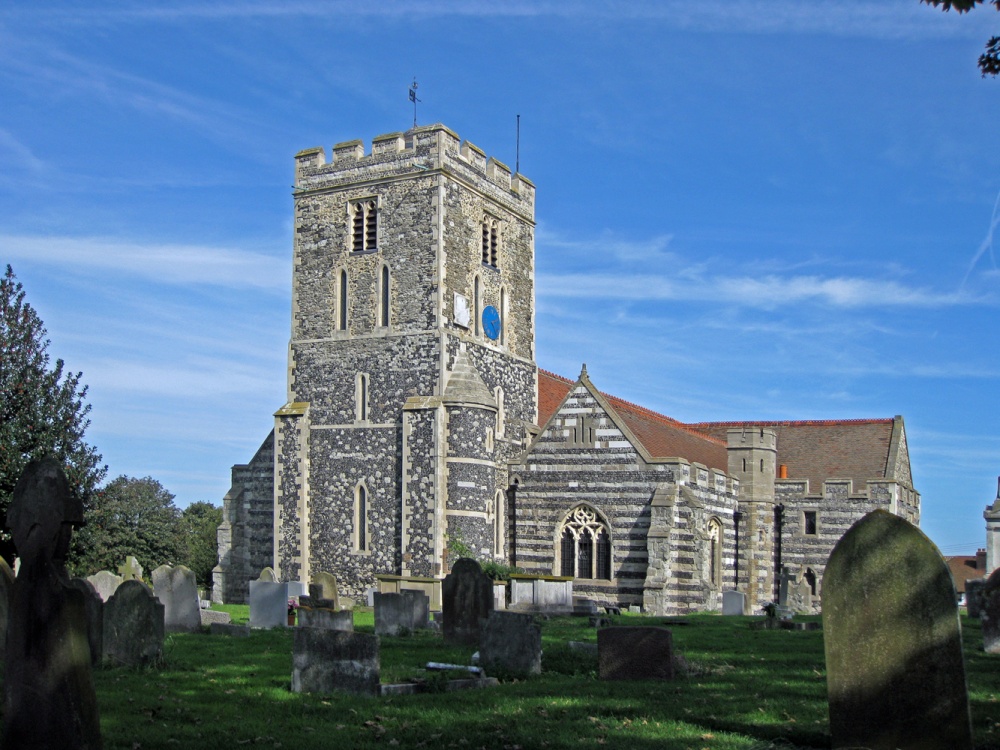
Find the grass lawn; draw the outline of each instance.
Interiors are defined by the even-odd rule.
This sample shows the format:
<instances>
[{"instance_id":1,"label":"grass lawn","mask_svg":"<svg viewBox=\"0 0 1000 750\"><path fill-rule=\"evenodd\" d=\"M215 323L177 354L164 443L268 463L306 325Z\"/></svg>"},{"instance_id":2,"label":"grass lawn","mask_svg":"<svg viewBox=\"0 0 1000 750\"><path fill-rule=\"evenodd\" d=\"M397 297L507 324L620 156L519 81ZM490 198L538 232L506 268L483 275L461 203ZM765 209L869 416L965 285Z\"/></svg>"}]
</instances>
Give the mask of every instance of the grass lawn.
<instances>
[{"instance_id":1,"label":"grass lawn","mask_svg":"<svg viewBox=\"0 0 1000 750\"><path fill-rule=\"evenodd\" d=\"M596 658L567 649L568 640L596 642L596 632L584 618L558 618L543 622L543 675L526 680L502 683L497 689L379 698L290 693L291 631L258 631L245 638L176 633L168 636L161 668L137 670L106 668L95 672L106 750L141 750L155 748L367 748L372 747L531 750L538 748L624 747L630 750L723 748L763 750L768 748L829 747L822 632L750 631L748 619L703 615L685 618L687 625L671 625L675 645L689 663L688 675L672 682L600 682L596 677ZM978 620L963 620L968 675L977 748L1000 746L1000 657L983 654ZM446 647L438 634L428 632L381 640L382 682L394 682L418 675L427 661L468 662L472 649ZM356 612L356 629L371 632L374 621L370 612ZM626 615L615 619L624 624L658 624L658 619ZM246 619L247 607L226 607L237 621Z\"/></svg>"}]
</instances>

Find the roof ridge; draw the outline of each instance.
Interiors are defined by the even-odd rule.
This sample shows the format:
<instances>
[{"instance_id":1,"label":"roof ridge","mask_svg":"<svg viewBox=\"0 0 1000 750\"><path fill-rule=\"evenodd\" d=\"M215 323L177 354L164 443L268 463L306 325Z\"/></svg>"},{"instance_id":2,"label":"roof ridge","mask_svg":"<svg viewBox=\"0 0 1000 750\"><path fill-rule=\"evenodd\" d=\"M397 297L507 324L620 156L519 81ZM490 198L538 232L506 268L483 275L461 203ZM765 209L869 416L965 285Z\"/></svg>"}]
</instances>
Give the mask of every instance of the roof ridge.
<instances>
[{"instance_id":1,"label":"roof ridge","mask_svg":"<svg viewBox=\"0 0 1000 750\"><path fill-rule=\"evenodd\" d=\"M693 423L687 423L689 427L695 429L712 426L731 426L735 427L750 426L765 426L769 425L782 426L829 426L847 424L890 424L894 422L894 418L854 418L849 419L805 420L749 420L727 421L709 421Z\"/></svg>"}]
</instances>

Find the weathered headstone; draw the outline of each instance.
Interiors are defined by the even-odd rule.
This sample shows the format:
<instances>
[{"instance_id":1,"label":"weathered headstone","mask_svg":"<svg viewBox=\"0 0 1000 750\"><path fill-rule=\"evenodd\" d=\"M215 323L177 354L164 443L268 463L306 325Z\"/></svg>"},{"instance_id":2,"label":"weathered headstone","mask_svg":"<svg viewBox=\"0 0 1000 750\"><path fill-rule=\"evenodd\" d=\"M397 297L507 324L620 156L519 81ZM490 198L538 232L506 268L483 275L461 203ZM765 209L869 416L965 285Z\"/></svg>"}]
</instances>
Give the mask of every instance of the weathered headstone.
<instances>
[{"instance_id":1,"label":"weathered headstone","mask_svg":"<svg viewBox=\"0 0 1000 750\"><path fill-rule=\"evenodd\" d=\"M333 602L332 608L336 609L340 609L339 595L336 577L332 574L327 572L318 572L313 575L311 580L309 589L310 595L314 598ZM320 590L317 594L313 592L313 586L318 586Z\"/></svg>"},{"instance_id":2,"label":"weathered headstone","mask_svg":"<svg viewBox=\"0 0 1000 750\"><path fill-rule=\"evenodd\" d=\"M86 578L94 587L103 602L107 602L124 580L119 576L106 570L102 570L97 573Z\"/></svg>"},{"instance_id":3,"label":"weathered headstone","mask_svg":"<svg viewBox=\"0 0 1000 750\"><path fill-rule=\"evenodd\" d=\"M983 590L987 580L981 577L976 579L968 579L965 584L966 588L966 605L967 613L970 618L979 618L982 605L982 600Z\"/></svg>"},{"instance_id":4,"label":"weathered headstone","mask_svg":"<svg viewBox=\"0 0 1000 750\"><path fill-rule=\"evenodd\" d=\"M250 627L255 628L287 627L288 621L288 585L284 583L272 582L259 580L250 582Z\"/></svg>"},{"instance_id":5,"label":"weathered headstone","mask_svg":"<svg viewBox=\"0 0 1000 750\"><path fill-rule=\"evenodd\" d=\"M144 571L142 566L134 556L127 556L125 562L119 567L118 572L123 581L132 579L142 581Z\"/></svg>"},{"instance_id":6,"label":"weathered headstone","mask_svg":"<svg viewBox=\"0 0 1000 750\"><path fill-rule=\"evenodd\" d=\"M59 461L54 456L30 462L15 486L6 519L22 561L19 576L15 579L8 626L3 692L4 704L1 746L7 750L54 748L73 750L94 750L102 747L98 707L91 672L84 595L70 585L64 562L70 546L72 527L83 524L83 504L71 490Z\"/></svg>"},{"instance_id":7,"label":"weathered headstone","mask_svg":"<svg viewBox=\"0 0 1000 750\"><path fill-rule=\"evenodd\" d=\"M249 637L250 633L250 629L249 625L245 625L237 624L212 622L209 627L211 635L226 635L234 637Z\"/></svg>"},{"instance_id":8,"label":"weathered headstone","mask_svg":"<svg viewBox=\"0 0 1000 750\"><path fill-rule=\"evenodd\" d=\"M597 631L598 643L599 677L604 680L670 680L674 678L672 640L670 631L662 627L624 626L604 628Z\"/></svg>"},{"instance_id":9,"label":"weathered headstone","mask_svg":"<svg viewBox=\"0 0 1000 750\"><path fill-rule=\"evenodd\" d=\"M722 614L726 616L738 616L746 614L746 596L743 592L732 590L722 591Z\"/></svg>"},{"instance_id":10,"label":"weathered headstone","mask_svg":"<svg viewBox=\"0 0 1000 750\"><path fill-rule=\"evenodd\" d=\"M3 651L5 645L15 580L14 573L4 559L0 557L0 659L2 659Z\"/></svg>"},{"instance_id":11,"label":"weathered headstone","mask_svg":"<svg viewBox=\"0 0 1000 750\"><path fill-rule=\"evenodd\" d=\"M347 631L354 631L353 618L353 612L349 610L336 610L328 608L315 608L300 606L297 612L298 616L298 626L303 627L310 627L324 629ZM376 619L376 630L378 621Z\"/></svg>"},{"instance_id":12,"label":"weathered headstone","mask_svg":"<svg viewBox=\"0 0 1000 750\"><path fill-rule=\"evenodd\" d=\"M88 641L92 665L99 665L102 659L103 651L103 613L104 603L94 586L86 578L74 578L70 580L69 585L82 592L84 598Z\"/></svg>"},{"instance_id":13,"label":"weathered headstone","mask_svg":"<svg viewBox=\"0 0 1000 750\"><path fill-rule=\"evenodd\" d=\"M985 581L985 585L982 587L981 606L979 613L984 650L988 653L1000 653L1000 569L996 569Z\"/></svg>"},{"instance_id":14,"label":"weathered headstone","mask_svg":"<svg viewBox=\"0 0 1000 750\"><path fill-rule=\"evenodd\" d=\"M478 644L481 625L493 611L492 580L482 572L481 568L475 560L468 558L461 558L456 562L451 571L445 578L442 585L443 636L446 641L474 646Z\"/></svg>"},{"instance_id":15,"label":"weathered headstone","mask_svg":"<svg viewBox=\"0 0 1000 750\"><path fill-rule=\"evenodd\" d=\"M257 580L261 581L272 582L277 582L276 575L274 571L271 567L265 567L261 572Z\"/></svg>"},{"instance_id":16,"label":"weathered headstone","mask_svg":"<svg viewBox=\"0 0 1000 750\"><path fill-rule=\"evenodd\" d=\"M158 662L162 657L165 629L164 620L164 606L154 595L147 585L137 579L125 580L115 593L104 605L103 659L116 665L127 666L137 666Z\"/></svg>"},{"instance_id":17,"label":"weathered headstone","mask_svg":"<svg viewBox=\"0 0 1000 750\"><path fill-rule=\"evenodd\" d=\"M966 750L972 749L971 724L956 595L950 572L939 551L917 527L884 510L875 510L854 524L835 546L825 569L823 596L823 622L831 735L834 748L864 747L876 750L903 748Z\"/></svg>"},{"instance_id":18,"label":"weathered headstone","mask_svg":"<svg viewBox=\"0 0 1000 750\"><path fill-rule=\"evenodd\" d=\"M341 691L363 695L378 695L380 690L379 636L369 634L312 628L296 628L294 633L292 687L292 692L311 692L326 693Z\"/></svg>"},{"instance_id":19,"label":"weathered headstone","mask_svg":"<svg viewBox=\"0 0 1000 750\"><path fill-rule=\"evenodd\" d=\"M161 565L152 572L153 590L155 595L164 606L165 618L165 629L169 632L194 632L199 630L202 622L195 573L183 565L175 566Z\"/></svg>"},{"instance_id":20,"label":"weathered headstone","mask_svg":"<svg viewBox=\"0 0 1000 750\"><path fill-rule=\"evenodd\" d=\"M813 608L813 598L810 584L804 580L793 580L788 581L785 605L791 612L800 614L812 612Z\"/></svg>"},{"instance_id":21,"label":"weathered headstone","mask_svg":"<svg viewBox=\"0 0 1000 750\"><path fill-rule=\"evenodd\" d=\"M374 599L375 631L377 635L388 635L395 636L428 627L429 613L429 597L421 591L403 590L398 593L387 593L375 592Z\"/></svg>"},{"instance_id":22,"label":"weathered headstone","mask_svg":"<svg viewBox=\"0 0 1000 750\"><path fill-rule=\"evenodd\" d=\"M497 673L518 676L540 674L542 653L541 628L530 614L518 613L506 611L494 611L484 623L480 636L480 665L489 673L493 674Z\"/></svg>"}]
</instances>

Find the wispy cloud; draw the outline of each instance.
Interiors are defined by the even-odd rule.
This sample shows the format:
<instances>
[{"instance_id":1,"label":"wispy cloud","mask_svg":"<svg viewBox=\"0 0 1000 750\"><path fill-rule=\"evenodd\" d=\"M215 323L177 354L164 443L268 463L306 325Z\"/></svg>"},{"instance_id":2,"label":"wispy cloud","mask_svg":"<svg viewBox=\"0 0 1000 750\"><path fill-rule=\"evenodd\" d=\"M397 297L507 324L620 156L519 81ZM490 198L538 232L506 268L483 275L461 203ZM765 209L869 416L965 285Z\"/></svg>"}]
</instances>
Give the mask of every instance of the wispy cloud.
<instances>
[{"instance_id":1,"label":"wispy cloud","mask_svg":"<svg viewBox=\"0 0 1000 750\"><path fill-rule=\"evenodd\" d=\"M693 4L684 0L667 0L655 3L635 3L624 0L596 3L586 0L517 0L501 3L478 0L429 0L422 2L392 2L359 4L350 0L315 1L311 2L258 2L142 4L113 8L11 9L0 14L0 19L55 16L65 23L106 24L129 22L173 22L244 19L313 18L329 22L343 22L368 17L411 21L439 17L571 18L575 21L655 21L670 27L691 31L732 32L763 34L805 33L874 38L915 38L980 35L993 19L988 12L975 13L959 18L909 0L836 0L820 3L777 3L772 0L707 0Z\"/></svg>"},{"instance_id":2,"label":"wispy cloud","mask_svg":"<svg viewBox=\"0 0 1000 750\"><path fill-rule=\"evenodd\" d=\"M259 289L279 294L286 294L291 274L288 261L257 252L207 246L128 242L113 239L91 238L0 235L0 256L13 260L24 259L34 263L56 266L62 270L91 271L113 274L126 274L163 284L180 285L192 284L222 287Z\"/></svg>"}]
</instances>

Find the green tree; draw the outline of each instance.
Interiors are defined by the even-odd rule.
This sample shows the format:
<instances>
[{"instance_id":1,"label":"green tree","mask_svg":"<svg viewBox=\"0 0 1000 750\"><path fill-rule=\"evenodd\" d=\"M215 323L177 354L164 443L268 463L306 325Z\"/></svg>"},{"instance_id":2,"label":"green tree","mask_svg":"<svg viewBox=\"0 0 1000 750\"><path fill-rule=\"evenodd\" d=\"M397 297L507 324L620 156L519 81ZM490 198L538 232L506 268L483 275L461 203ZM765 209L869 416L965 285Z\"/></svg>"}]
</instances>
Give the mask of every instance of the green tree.
<instances>
[{"instance_id":1,"label":"green tree","mask_svg":"<svg viewBox=\"0 0 1000 750\"><path fill-rule=\"evenodd\" d=\"M992 36L987 43L986 50L978 59L978 64L983 76L989 75L994 76L1000 74L1000 36ZM941 7L944 11L955 10L960 14L970 11L975 7L982 4L992 5L1000 11L1000 0L921 0L921 2L936 7Z\"/></svg>"},{"instance_id":2,"label":"green tree","mask_svg":"<svg viewBox=\"0 0 1000 750\"><path fill-rule=\"evenodd\" d=\"M87 416L91 407L84 402L88 388L80 383L81 373L63 373L64 361L58 358L51 367L45 328L37 313L25 300L25 291L8 264L0 281L0 522L5 516L17 481L28 462L49 454L55 455L63 464L72 489L89 509L92 493L106 475L107 467L101 465L102 456L83 439L90 422ZM10 561L14 552L9 533L5 530L0 536L0 554Z\"/></svg>"},{"instance_id":3,"label":"green tree","mask_svg":"<svg viewBox=\"0 0 1000 750\"><path fill-rule=\"evenodd\" d=\"M139 479L121 475L94 494L93 506L86 516L88 523L74 535L69 569L76 575L88 575L102 569L115 571L129 555L134 555L142 566L147 575L160 564L180 564L183 560L184 545L181 532L180 513L173 503L174 496L157 481L149 477Z\"/></svg>"},{"instance_id":4,"label":"green tree","mask_svg":"<svg viewBox=\"0 0 1000 750\"><path fill-rule=\"evenodd\" d=\"M210 586L212 582L212 570L218 561L217 544L217 529L222 521L222 509L207 502L200 501L191 504L182 511L180 520L181 532L185 547L183 563L193 571L200 586Z\"/></svg>"}]
</instances>

